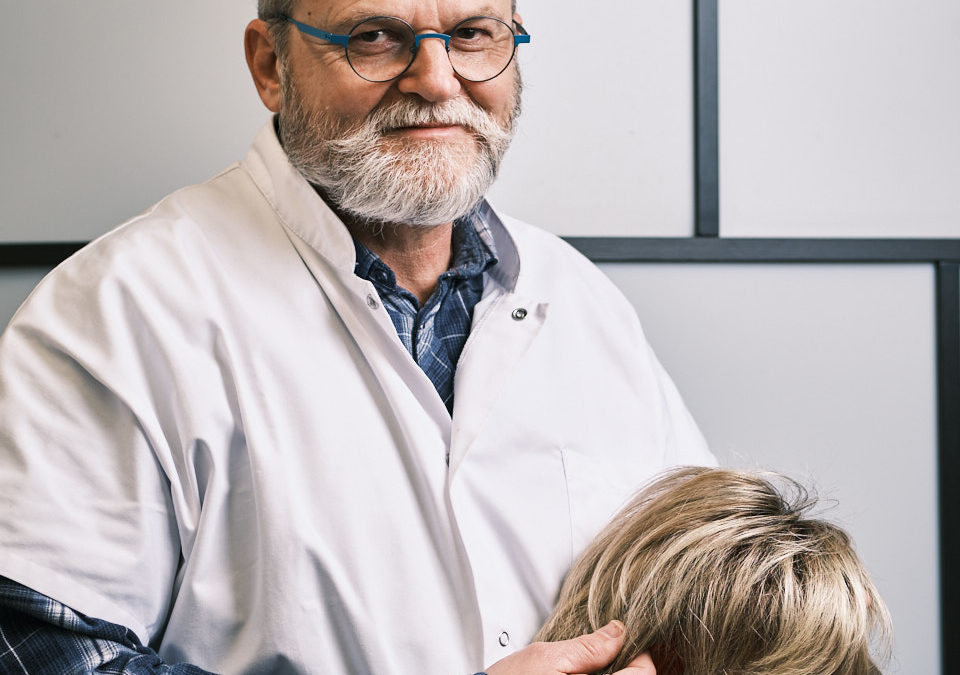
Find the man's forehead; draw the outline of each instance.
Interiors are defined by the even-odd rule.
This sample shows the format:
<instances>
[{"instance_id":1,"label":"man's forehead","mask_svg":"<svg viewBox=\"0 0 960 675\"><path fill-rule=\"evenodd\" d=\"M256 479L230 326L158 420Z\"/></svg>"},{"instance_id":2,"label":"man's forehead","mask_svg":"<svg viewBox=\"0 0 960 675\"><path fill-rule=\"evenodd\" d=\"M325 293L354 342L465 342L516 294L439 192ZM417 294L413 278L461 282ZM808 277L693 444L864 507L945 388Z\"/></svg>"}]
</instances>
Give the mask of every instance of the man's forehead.
<instances>
[{"instance_id":1,"label":"man's forehead","mask_svg":"<svg viewBox=\"0 0 960 675\"><path fill-rule=\"evenodd\" d=\"M511 18L511 0L299 0L298 7L300 11L305 13L305 17L317 21L348 23L352 20L379 15L397 16L401 18L413 17L417 15L435 15L447 20L483 15L507 19ZM325 28L332 29L328 24Z\"/></svg>"}]
</instances>

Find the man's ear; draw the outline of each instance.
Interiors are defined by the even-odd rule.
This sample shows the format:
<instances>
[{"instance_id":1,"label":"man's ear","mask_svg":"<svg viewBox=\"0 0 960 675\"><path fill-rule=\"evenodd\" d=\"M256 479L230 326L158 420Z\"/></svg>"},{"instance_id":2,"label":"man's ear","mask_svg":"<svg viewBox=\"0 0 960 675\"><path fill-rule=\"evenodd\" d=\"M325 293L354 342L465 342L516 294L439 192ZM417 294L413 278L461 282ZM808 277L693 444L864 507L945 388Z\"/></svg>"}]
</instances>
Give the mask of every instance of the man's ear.
<instances>
[{"instance_id":1,"label":"man's ear","mask_svg":"<svg viewBox=\"0 0 960 675\"><path fill-rule=\"evenodd\" d=\"M274 113L279 112L281 99L279 73L279 60L274 47L274 42L268 25L264 20L256 19L249 23L245 31L244 44L247 63L259 95L265 106Z\"/></svg>"},{"instance_id":2,"label":"man's ear","mask_svg":"<svg viewBox=\"0 0 960 675\"><path fill-rule=\"evenodd\" d=\"M521 15L518 13L514 13L513 17L513 21L518 24L522 24L523 23Z\"/></svg>"}]
</instances>

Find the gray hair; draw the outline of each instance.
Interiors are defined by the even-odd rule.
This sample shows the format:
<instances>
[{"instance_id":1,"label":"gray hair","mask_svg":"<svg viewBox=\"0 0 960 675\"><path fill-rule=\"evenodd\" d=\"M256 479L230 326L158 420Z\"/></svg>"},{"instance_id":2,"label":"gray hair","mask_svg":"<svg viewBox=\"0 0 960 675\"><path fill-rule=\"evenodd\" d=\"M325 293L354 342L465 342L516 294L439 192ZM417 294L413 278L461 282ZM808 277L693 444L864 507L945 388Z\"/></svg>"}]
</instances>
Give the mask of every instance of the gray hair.
<instances>
[{"instance_id":1,"label":"gray hair","mask_svg":"<svg viewBox=\"0 0 960 675\"><path fill-rule=\"evenodd\" d=\"M269 24L274 38L275 51L278 55L283 56L287 47L289 32L289 25L283 17L292 16L298 0L258 0L258 17ZM512 0L511 11L516 12L516 0Z\"/></svg>"},{"instance_id":2,"label":"gray hair","mask_svg":"<svg viewBox=\"0 0 960 675\"><path fill-rule=\"evenodd\" d=\"M258 0L258 17L268 23L274 39L274 50L280 56L285 55L289 36L289 25L284 17L292 16L297 0Z\"/></svg>"}]
</instances>

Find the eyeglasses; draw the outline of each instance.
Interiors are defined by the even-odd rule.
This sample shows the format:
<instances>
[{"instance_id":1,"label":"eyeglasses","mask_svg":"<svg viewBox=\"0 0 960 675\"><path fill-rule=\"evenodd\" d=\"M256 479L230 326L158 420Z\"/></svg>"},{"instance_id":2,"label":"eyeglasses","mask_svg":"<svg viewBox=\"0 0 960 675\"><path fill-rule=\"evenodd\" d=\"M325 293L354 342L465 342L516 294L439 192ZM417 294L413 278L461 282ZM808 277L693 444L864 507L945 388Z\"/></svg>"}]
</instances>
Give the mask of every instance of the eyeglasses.
<instances>
[{"instance_id":1,"label":"eyeglasses","mask_svg":"<svg viewBox=\"0 0 960 675\"><path fill-rule=\"evenodd\" d=\"M281 17L296 26L302 33L344 47L347 60L356 74L365 80L378 83L388 82L401 76L412 64L422 41L426 39L443 39L452 68L456 74L467 81L482 82L494 79L505 71L513 59L518 44L530 43L530 37L521 24L514 22L519 35L505 22L497 18L477 16L466 19L457 24L447 33L429 33L417 34L411 25L398 17L378 16L366 19L357 24L346 34L333 34L295 20L288 16Z\"/></svg>"}]
</instances>

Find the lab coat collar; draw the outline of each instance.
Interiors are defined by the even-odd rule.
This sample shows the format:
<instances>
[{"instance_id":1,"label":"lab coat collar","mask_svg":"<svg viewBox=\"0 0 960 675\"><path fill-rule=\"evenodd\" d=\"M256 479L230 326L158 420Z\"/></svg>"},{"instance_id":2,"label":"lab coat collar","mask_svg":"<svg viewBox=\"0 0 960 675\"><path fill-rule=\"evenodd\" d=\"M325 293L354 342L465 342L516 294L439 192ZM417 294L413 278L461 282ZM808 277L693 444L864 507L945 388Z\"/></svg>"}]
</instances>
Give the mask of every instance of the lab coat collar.
<instances>
[{"instance_id":1,"label":"lab coat collar","mask_svg":"<svg viewBox=\"0 0 960 675\"><path fill-rule=\"evenodd\" d=\"M290 163L280 143L272 120L261 129L247 155L244 164L260 191L270 204L285 226L324 258L331 265L341 271L352 273L356 260L355 249L352 238L343 223L303 177Z\"/></svg>"},{"instance_id":2,"label":"lab coat collar","mask_svg":"<svg viewBox=\"0 0 960 675\"><path fill-rule=\"evenodd\" d=\"M337 269L352 274L356 261L355 246L347 228L304 177L292 166L278 139L272 119L259 132L244 161L246 168L261 192L281 219L284 225ZM488 270L490 280L507 292L514 292L520 273L520 262L516 244L501 220L485 199L479 207L493 235L499 263Z\"/></svg>"}]
</instances>

